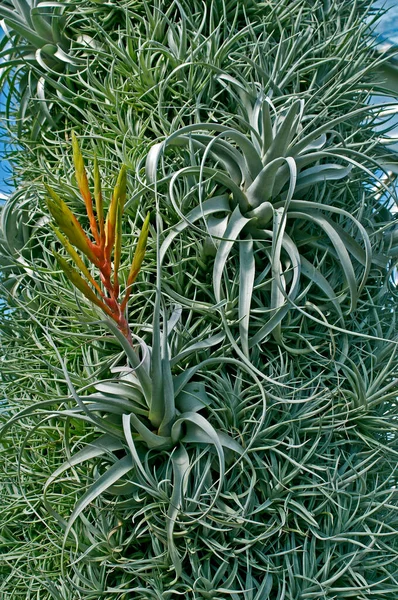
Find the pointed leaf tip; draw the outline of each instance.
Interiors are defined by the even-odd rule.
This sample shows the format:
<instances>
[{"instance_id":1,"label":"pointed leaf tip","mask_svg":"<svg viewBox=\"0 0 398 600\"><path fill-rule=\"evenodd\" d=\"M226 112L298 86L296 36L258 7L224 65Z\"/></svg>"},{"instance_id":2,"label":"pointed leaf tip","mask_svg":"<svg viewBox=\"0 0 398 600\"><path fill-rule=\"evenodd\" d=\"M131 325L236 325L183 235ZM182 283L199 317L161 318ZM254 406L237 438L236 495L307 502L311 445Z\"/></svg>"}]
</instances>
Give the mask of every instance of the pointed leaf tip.
<instances>
[{"instance_id":1,"label":"pointed leaf tip","mask_svg":"<svg viewBox=\"0 0 398 600\"><path fill-rule=\"evenodd\" d=\"M88 182L87 174L85 169L83 156L80 150L76 134L72 131L72 145L76 179L78 184L79 189L84 201L90 224L91 231L96 242L99 243L99 237L96 219L93 210L93 204Z\"/></svg>"},{"instance_id":2,"label":"pointed leaf tip","mask_svg":"<svg viewBox=\"0 0 398 600\"><path fill-rule=\"evenodd\" d=\"M103 248L105 245L105 234L104 221L103 202L100 175L97 156L95 154L94 159L94 194L98 225L99 225L100 245Z\"/></svg>"},{"instance_id":3,"label":"pointed leaf tip","mask_svg":"<svg viewBox=\"0 0 398 600\"><path fill-rule=\"evenodd\" d=\"M117 220L121 221L124 209L126 199L127 187L127 170L125 165L122 165L117 180L112 196L106 219L105 228L105 255L109 260L115 243L115 239L117 224Z\"/></svg>"},{"instance_id":4,"label":"pointed leaf tip","mask_svg":"<svg viewBox=\"0 0 398 600\"><path fill-rule=\"evenodd\" d=\"M131 286L135 281L141 269L142 264L145 256L147 240L148 239L150 218L150 213L148 212L144 221L135 250L133 259L127 281L127 285L126 294L124 299L122 303L122 310L126 307L131 291Z\"/></svg>"},{"instance_id":5,"label":"pointed leaf tip","mask_svg":"<svg viewBox=\"0 0 398 600\"><path fill-rule=\"evenodd\" d=\"M61 232L58 228L51 224L51 226L55 234L66 250L78 268L83 274L86 278L95 288L100 295L102 295L102 291L100 287L93 277L81 258L65 236Z\"/></svg>"}]
</instances>

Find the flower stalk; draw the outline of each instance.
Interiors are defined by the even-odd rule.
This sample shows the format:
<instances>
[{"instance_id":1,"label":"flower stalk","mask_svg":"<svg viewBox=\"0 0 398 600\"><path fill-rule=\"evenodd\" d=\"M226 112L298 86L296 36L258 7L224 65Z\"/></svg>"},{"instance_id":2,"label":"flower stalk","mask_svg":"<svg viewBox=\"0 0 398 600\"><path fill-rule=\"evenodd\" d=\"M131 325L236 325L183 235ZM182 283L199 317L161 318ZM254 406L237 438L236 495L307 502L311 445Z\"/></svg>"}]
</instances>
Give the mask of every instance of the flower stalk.
<instances>
[{"instance_id":1,"label":"flower stalk","mask_svg":"<svg viewBox=\"0 0 398 600\"><path fill-rule=\"evenodd\" d=\"M99 169L97 159L94 160L94 193L95 211L84 162L76 136L72 132L72 144L76 178L86 209L93 241L86 234L74 214L58 194L47 185L47 206L57 226L52 226L57 237L74 263L74 267L58 254L54 252L58 264L72 284L89 300L115 321L119 329L132 345L131 333L126 316L126 310L132 287L141 269L145 254L148 235L150 213L146 216L137 242L123 298L120 298L120 287L119 276L122 248L122 221L127 192L127 174L125 165L122 166L113 192L109 208L105 220ZM75 248L79 249L99 271L99 281L96 281Z\"/></svg>"}]
</instances>

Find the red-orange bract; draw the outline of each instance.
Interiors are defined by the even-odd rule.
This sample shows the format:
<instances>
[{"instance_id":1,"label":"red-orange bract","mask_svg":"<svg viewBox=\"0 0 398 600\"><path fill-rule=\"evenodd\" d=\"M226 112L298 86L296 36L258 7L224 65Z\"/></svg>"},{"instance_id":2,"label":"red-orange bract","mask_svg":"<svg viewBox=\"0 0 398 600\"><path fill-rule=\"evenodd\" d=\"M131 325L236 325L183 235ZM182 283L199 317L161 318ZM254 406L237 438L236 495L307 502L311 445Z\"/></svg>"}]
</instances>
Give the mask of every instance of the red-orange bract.
<instances>
[{"instance_id":1,"label":"red-orange bract","mask_svg":"<svg viewBox=\"0 0 398 600\"><path fill-rule=\"evenodd\" d=\"M83 159L76 136L72 132L72 142L75 173L80 192L84 201L94 242L90 240L73 213L67 205L53 189L46 185L48 194L47 205L57 227L53 227L58 238L73 261L77 270L58 254L54 252L57 262L65 274L75 287L81 291L85 297L116 321L119 328L131 343L131 335L125 313L132 286L135 281L143 263L149 230L150 213L146 216L138 239L123 299L119 300L119 271L122 249L122 219L127 191L127 174L125 164L121 167L111 200L105 222L99 170L97 160L94 161L94 187L95 213ZM75 248L79 249L99 271L100 281L96 281Z\"/></svg>"}]
</instances>

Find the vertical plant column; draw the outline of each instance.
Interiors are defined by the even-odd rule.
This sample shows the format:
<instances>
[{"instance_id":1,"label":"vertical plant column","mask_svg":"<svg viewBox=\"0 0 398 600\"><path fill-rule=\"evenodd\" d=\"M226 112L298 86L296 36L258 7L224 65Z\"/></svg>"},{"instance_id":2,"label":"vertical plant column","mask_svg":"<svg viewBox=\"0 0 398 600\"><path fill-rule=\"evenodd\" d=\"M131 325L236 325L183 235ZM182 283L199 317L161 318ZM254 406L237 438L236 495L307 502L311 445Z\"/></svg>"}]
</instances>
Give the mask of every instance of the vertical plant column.
<instances>
[{"instance_id":1,"label":"vertical plant column","mask_svg":"<svg viewBox=\"0 0 398 600\"><path fill-rule=\"evenodd\" d=\"M6 59L0 85L8 84L7 118L21 151L12 156L19 186L0 213L0 292L7 304L0 316L2 362L0 385L7 409L0 414L2 465L0 536L0 596L16 599L163 598L278 600L352 598L387 600L397 597L397 522L395 497L397 362L396 354L395 213L396 192L384 168L397 162L383 142L390 125L368 101L370 92L385 93L374 72L381 60L374 55L370 26L377 15L370 0L231 2L99 2L31 3L5 1L0 9L8 35L0 48ZM109 186L109 173L118 173L116 185Z\"/></svg>"}]
</instances>

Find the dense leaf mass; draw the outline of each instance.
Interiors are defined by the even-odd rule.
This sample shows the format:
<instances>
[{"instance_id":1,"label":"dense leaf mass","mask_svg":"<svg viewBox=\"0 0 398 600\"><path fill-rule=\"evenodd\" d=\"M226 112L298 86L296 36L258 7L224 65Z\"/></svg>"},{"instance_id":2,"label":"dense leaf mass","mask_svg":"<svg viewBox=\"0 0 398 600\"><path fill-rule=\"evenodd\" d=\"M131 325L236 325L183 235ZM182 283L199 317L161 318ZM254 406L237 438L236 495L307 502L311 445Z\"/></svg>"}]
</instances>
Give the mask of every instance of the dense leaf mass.
<instances>
[{"instance_id":1,"label":"dense leaf mass","mask_svg":"<svg viewBox=\"0 0 398 600\"><path fill-rule=\"evenodd\" d=\"M68 0L49 2L2 0L0 12L6 34L1 43L1 87L8 92L4 115L15 149L10 152L16 189L1 209L0 246L1 447L0 597L18 600L239 599L246 600L393 599L398 597L397 425L396 226L395 156L388 146L389 110L370 103L370 95L386 96L372 29L378 17L369 0L151 1ZM68 279L72 243L86 254L95 217L103 234L102 201L107 214L120 166L127 166L127 193L123 217L117 212L117 290L127 291L126 336L93 305L96 257L77 259L87 280L75 288ZM132 286L131 267L146 214L149 238ZM54 210L69 240L51 230L45 185L57 199ZM101 203L85 205L83 190L102 187ZM72 130L76 135L88 170L86 181L79 149L72 159Z\"/></svg>"}]
</instances>

